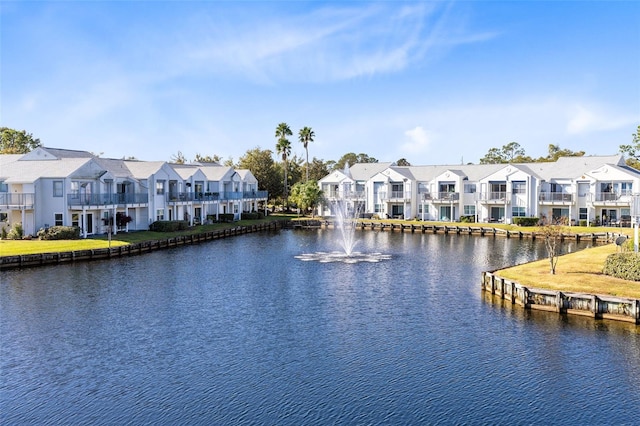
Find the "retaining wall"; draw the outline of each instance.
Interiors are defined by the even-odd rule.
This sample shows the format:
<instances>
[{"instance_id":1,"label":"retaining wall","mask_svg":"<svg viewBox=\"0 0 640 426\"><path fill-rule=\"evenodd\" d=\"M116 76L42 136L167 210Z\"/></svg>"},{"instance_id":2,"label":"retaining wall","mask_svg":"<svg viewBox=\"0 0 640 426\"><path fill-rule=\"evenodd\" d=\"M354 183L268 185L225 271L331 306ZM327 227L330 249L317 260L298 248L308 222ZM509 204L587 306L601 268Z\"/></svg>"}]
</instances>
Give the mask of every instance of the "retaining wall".
<instances>
[{"instance_id":1,"label":"retaining wall","mask_svg":"<svg viewBox=\"0 0 640 426\"><path fill-rule=\"evenodd\" d=\"M517 231L487 226L468 226L429 224L413 224L371 221L373 222L359 221L356 224L356 229L365 230L397 231L401 232L466 235L495 236L500 236L508 238L517 238L521 239L526 238L534 239L539 238L544 238L542 234L534 231ZM591 233L576 233L562 234L560 237L561 241L567 240L599 242L613 242L620 234L609 232L595 232ZM289 222L287 226L293 228L334 228L334 221L325 219L311 219L307 220L298 220Z\"/></svg>"},{"instance_id":2,"label":"retaining wall","mask_svg":"<svg viewBox=\"0 0 640 426\"><path fill-rule=\"evenodd\" d=\"M556 312L562 314L589 316L598 319L609 319L629 322L640 325L640 299L621 298L612 296L566 292L526 287L514 281L497 276L490 272L483 272L481 285L483 290L528 309Z\"/></svg>"}]
</instances>

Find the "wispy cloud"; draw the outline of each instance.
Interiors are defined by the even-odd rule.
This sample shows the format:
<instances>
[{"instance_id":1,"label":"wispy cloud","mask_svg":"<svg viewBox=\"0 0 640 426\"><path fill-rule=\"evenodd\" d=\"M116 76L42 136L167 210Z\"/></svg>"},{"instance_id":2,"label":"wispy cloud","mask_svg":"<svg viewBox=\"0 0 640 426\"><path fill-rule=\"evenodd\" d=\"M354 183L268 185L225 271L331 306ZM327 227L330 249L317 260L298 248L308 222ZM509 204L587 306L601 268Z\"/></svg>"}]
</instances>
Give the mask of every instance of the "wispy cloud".
<instances>
[{"instance_id":1,"label":"wispy cloud","mask_svg":"<svg viewBox=\"0 0 640 426\"><path fill-rule=\"evenodd\" d=\"M480 42L492 38L495 34L468 34L463 26L451 24L452 18L449 6L444 3L417 3L399 8L394 4L359 4L338 8L321 8L297 15L277 16L263 22L254 16L250 21L234 22L233 26L219 27L219 23L213 18L208 18L205 25L199 26L202 36L189 38L202 41L193 45L184 53L188 63L211 70L237 73L258 82L318 82L342 80L364 76L400 71L421 60L434 49L448 49L459 44Z\"/></svg>"},{"instance_id":2,"label":"wispy cloud","mask_svg":"<svg viewBox=\"0 0 640 426\"><path fill-rule=\"evenodd\" d=\"M581 104L569 107L567 112L568 120L566 126L566 132L571 135L578 135L587 133L617 129L630 126L638 121L638 117L614 112L609 109L601 106Z\"/></svg>"}]
</instances>

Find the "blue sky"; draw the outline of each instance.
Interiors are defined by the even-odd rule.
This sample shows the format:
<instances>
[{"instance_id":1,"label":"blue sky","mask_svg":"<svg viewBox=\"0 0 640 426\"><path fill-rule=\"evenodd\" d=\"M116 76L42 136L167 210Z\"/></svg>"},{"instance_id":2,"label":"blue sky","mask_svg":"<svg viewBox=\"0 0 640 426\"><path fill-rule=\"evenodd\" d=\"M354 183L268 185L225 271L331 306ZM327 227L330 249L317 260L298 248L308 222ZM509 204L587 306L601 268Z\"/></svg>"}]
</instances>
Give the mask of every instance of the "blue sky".
<instances>
[{"instance_id":1,"label":"blue sky","mask_svg":"<svg viewBox=\"0 0 640 426\"><path fill-rule=\"evenodd\" d=\"M539 1L331 2L113 1L85 2L3 1L0 6L1 62L0 125L32 132L45 146L87 150L112 158L133 157L144 160L168 160L180 150L190 161L197 153L237 159L253 147L275 150L275 127L285 121L293 129L292 153L304 157L304 150L296 135L302 126L313 127L317 139L309 146L310 157L337 161L345 152L365 153L383 162L406 158L413 165L475 163L490 149L516 140L532 157L546 155L549 143L593 155L616 154L620 144L628 144L640 121L640 1Z\"/></svg>"}]
</instances>

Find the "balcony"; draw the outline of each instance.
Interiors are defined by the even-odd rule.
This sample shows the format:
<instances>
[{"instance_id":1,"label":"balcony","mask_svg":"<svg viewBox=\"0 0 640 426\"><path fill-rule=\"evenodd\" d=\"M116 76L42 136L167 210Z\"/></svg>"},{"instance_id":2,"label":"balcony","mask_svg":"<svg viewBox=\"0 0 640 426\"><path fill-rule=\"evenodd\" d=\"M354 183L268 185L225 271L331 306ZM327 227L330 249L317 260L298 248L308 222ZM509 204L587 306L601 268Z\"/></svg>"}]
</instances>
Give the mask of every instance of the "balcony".
<instances>
[{"instance_id":1,"label":"balcony","mask_svg":"<svg viewBox=\"0 0 640 426\"><path fill-rule=\"evenodd\" d=\"M136 204L148 204L148 193L118 193L116 194L69 194L67 197L67 202L69 206L122 206Z\"/></svg>"},{"instance_id":2,"label":"balcony","mask_svg":"<svg viewBox=\"0 0 640 426\"><path fill-rule=\"evenodd\" d=\"M378 199L385 201L411 201L411 191L392 191L388 192L378 192Z\"/></svg>"},{"instance_id":3,"label":"balcony","mask_svg":"<svg viewBox=\"0 0 640 426\"><path fill-rule=\"evenodd\" d=\"M175 193L168 193L168 203L172 205L188 203L194 203L192 202L200 203L210 201L216 201L220 199L220 193L216 192L179 192Z\"/></svg>"},{"instance_id":4,"label":"balcony","mask_svg":"<svg viewBox=\"0 0 640 426\"><path fill-rule=\"evenodd\" d=\"M34 206L34 193L18 193L0 192L0 206L9 209L32 209Z\"/></svg>"},{"instance_id":5,"label":"balcony","mask_svg":"<svg viewBox=\"0 0 640 426\"><path fill-rule=\"evenodd\" d=\"M628 192L619 193L615 192L599 192L601 193L596 193L593 199L594 204L614 206L629 206L631 203L632 195Z\"/></svg>"},{"instance_id":6,"label":"balcony","mask_svg":"<svg viewBox=\"0 0 640 426\"><path fill-rule=\"evenodd\" d=\"M435 203L449 203L458 202L460 198L460 193L456 192L440 192L437 194L437 198L433 198L432 201Z\"/></svg>"},{"instance_id":7,"label":"balcony","mask_svg":"<svg viewBox=\"0 0 640 426\"><path fill-rule=\"evenodd\" d=\"M268 197L268 191L244 191L243 196L244 200L257 200L255 199L266 200Z\"/></svg>"},{"instance_id":8,"label":"balcony","mask_svg":"<svg viewBox=\"0 0 640 426\"><path fill-rule=\"evenodd\" d=\"M340 199L349 200L364 200L366 195L365 191L328 191L324 193L324 198L330 200L336 200Z\"/></svg>"},{"instance_id":9,"label":"balcony","mask_svg":"<svg viewBox=\"0 0 640 426\"><path fill-rule=\"evenodd\" d=\"M540 192L538 198L539 204L573 204L573 194L566 193L552 192Z\"/></svg>"},{"instance_id":10,"label":"balcony","mask_svg":"<svg viewBox=\"0 0 640 426\"><path fill-rule=\"evenodd\" d=\"M510 203L511 199L511 193L503 191L489 191L491 192L479 193L478 195L478 199L481 203L486 204L494 204L499 205L506 204Z\"/></svg>"}]
</instances>

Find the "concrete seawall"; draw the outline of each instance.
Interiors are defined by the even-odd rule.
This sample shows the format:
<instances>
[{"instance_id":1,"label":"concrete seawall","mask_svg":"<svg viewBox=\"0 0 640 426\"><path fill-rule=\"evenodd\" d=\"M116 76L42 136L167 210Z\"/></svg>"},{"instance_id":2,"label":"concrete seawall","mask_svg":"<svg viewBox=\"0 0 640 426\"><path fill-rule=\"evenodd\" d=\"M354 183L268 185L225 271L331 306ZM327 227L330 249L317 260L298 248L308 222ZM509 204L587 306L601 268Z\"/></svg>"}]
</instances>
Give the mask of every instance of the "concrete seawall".
<instances>
[{"instance_id":1,"label":"concrete seawall","mask_svg":"<svg viewBox=\"0 0 640 426\"><path fill-rule=\"evenodd\" d=\"M527 287L516 282L498 276L490 272L483 272L481 286L483 290L527 309L555 312L562 314L578 315L591 317L597 319L608 319L629 322L640 325L640 300L612 296L565 292Z\"/></svg>"},{"instance_id":2,"label":"concrete seawall","mask_svg":"<svg viewBox=\"0 0 640 426\"><path fill-rule=\"evenodd\" d=\"M395 231L400 232L441 234L450 235L463 235L496 236L521 239L525 238L532 239L543 238L543 235L534 231L528 231L508 230L500 228L488 226L467 226L439 224L420 224L368 221L358 221L355 229L364 230ZM610 232L593 232L591 233L567 233L560 236L561 240L573 240L579 242L586 241L604 243L612 242L621 234ZM333 221L328 219L309 219L307 220L297 220L288 222L286 226L290 228L310 229L317 228L331 229L335 226Z\"/></svg>"}]
</instances>

